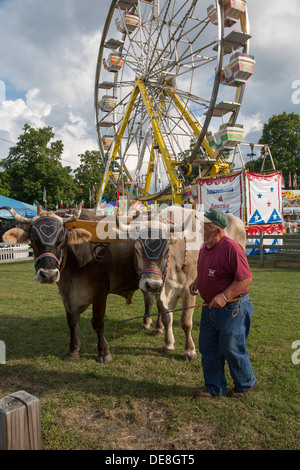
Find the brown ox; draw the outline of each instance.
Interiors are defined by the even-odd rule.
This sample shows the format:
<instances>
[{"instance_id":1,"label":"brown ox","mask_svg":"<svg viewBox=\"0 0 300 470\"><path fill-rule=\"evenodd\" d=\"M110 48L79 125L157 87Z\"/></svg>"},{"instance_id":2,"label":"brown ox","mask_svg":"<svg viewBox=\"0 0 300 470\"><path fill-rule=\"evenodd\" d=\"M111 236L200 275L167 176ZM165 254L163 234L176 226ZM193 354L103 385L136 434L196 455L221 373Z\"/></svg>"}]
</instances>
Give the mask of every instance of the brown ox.
<instances>
[{"instance_id":1,"label":"brown ox","mask_svg":"<svg viewBox=\"0 0 300 470\"><path fill-rule=\"evenodd\" d=\"M7 208L15 218L17 222L30 225L27 231L18 228L12 229L5 233L4 240L7 244L31 242L34 254L36 275L35 279L41 283L57 283L66 312L70 335L70 347L65 359L75 358L79 356L80 343L78 333L79 319L81 314L92 304L92 325L98 336L98 362L106 362L111 360L111 355L108 344L104 335L104 318L108 294L115 294L125 297L127 305L131 302L134 291L138 289L138 279L134 262L134 241L126 240L112 246L104 246L100 244L89 242L91 234L83 229L68 229L65 223L78 219L81 211L80 220L91 220L90 211L79 209L71 218L63 219L50 212L46 212L32 219L27 219L20 216L11 208ZM146 293L145 300L145 315L151 314L153 298Z\"/></svg>"},{"instance_id":2,"label":"brown ox","mask_svg":"<svg viewBox=\"0 0 300 470\"><path fill-rule=\"evenodd\" d=\"M160 214L159 221L152 222L152 237L150 237L149 227L142 223L138 226L132 223L129 225L119 224L121 230L127 230L131 233L135 233L136 241L135 245L137 264L140 279L139 286L143 292L151 292L156 296L159 312L171 311L175 309L179 299L182 298L182 311L180 321L180 325L185 334L184 360L193 360L196 356L195 346L191 335L192 327L192 319L194 311L195 299L190 293L189 287L196 277L197 273L197 267L198 253L202 243L202 239L199 235L200 224L197 212L193 210L176 207L173 209L177 214L184 223L185 231L182 232L182 224L176 225L171 234L167 235L172 226L168 221L170 217L170 209L163 210ZM244 250L246 246L246 231L242 221L231 214L226 214L228 223L225 234L240 243ZM175 342L172 325L173 321L173 313L163 313L161 317L162 323L165 330L165 336L162 352L168 352L173 351ZM192 219L190 226L187 222L188 216ZM174 232L181 232L180 236L175 236Z\"/></svg>"}]
</instances>

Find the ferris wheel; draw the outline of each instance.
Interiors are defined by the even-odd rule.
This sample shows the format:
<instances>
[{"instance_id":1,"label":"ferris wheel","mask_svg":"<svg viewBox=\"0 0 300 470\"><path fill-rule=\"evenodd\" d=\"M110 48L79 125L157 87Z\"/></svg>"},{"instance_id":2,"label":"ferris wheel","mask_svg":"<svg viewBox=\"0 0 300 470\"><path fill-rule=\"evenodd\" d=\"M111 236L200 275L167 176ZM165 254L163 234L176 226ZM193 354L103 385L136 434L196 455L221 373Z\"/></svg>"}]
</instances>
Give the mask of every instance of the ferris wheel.
<instances>
[{"instance_id":1,"label":"ferris wheel","mask_svg":"<svg viewBox=\"0 0 300 470\"><path fill-rule=\"evenodd\" d=\"M207 171L218 172L222 166L222 151L230 148L234 139L240 140L243 128L237 122L246 83L253 72L254 58L249 55L249 27L246 0L216 0L212 5L210 0L112 0L106 20L99 49L95 83L95 115L100 151L105 170L98 196L99 206L108 181L112 182L121 194L132 200L146 201L155 199L172 198L174 203L181 203L186 177L191 171L193 162L200 159Z\"/></svg>"}]
</instances>

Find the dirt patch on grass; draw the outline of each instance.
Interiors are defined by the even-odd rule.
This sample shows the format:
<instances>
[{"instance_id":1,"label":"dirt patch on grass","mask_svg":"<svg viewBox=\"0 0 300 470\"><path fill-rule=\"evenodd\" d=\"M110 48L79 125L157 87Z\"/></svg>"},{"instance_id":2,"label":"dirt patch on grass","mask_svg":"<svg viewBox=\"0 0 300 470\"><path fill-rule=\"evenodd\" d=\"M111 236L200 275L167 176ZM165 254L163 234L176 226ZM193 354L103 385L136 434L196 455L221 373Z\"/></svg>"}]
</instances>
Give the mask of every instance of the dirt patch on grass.
<instances>
[{"instance_id":1,"label":"dirt patch on grass","mask_svg":"<svg viewBox=\"0 0 300 470\"><path fill-rule=\"evenodd\" d=\"M191 422L187 425L176 425L167 411L156 404L152 404L146 401L136 402L133 409L112 409L95 412L91 407L70 408L62 410L62 417L66 426L75 429L81 429L87 440L99 442L99 449L120 450L215 450L220 448L214 431L196 422Z\"/></svg>"},{"instance_id":2,"label":"dirt patch on grass","mask_svg":"<svg viewBox=\"0 0 300 470\"><path fill-rule=\"evenodd\" d=\"M78 404L70 406L63 405L62 397L46 394L42 386L35 386L27 387L22 380L15 376L12 384L9 378L5 386L0 388L1 396L5 396L16 390L26 390L36 396L40 396L42 410L48 408L55 414L55 425L52 419L47 424L47 429L42 429L44 434L43 443L46 447L50 446L60 450L62 445L65 450L78 450L78 444L80 449L103 450L217 450L221 448L221 444L217 430L194 419L184 424L171 415L167 409L156 402L145 400L135 401L127 407L123 405L100 409L92 403L86 404L79 400ZM57 440L47 442L53 426ZM62 440L65 433L74 437L69 442Z\"/></svg>"}]
</instances>

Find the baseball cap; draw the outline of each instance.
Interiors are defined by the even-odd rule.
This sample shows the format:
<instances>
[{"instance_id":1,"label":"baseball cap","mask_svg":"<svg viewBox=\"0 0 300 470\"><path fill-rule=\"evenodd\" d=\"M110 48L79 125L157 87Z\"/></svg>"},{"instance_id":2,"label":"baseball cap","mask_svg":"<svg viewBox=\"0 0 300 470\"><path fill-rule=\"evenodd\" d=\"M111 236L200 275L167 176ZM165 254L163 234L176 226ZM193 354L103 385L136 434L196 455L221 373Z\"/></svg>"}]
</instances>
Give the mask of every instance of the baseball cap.
<instances>
[{"instance_id":1,"label":"baseball cap","mask_svg":"<svg viewBox=\"0 0 300 470\"><path fill-rule=\"evenodd\" d=\"M227 226L227 220L226 216L221 210L215 209L210 209L210 210L204 213L204 223L213 223L223 229Z\"/></svg>"}]
</instances>

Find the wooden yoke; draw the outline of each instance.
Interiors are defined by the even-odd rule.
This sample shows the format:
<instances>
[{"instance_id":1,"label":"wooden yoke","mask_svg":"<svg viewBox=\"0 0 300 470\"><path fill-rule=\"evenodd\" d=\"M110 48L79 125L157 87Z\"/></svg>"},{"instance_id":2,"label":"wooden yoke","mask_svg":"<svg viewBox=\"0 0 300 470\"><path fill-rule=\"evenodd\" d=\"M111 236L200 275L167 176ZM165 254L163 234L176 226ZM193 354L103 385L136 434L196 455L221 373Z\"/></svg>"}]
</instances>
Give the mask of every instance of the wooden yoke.
<instances>
[{"instance_id":1,"label":"wooden yoke","mask_svg":"<svg viewBox=\"0 0 300 470\"><path fill-rule=\"evenodd\" d=\"M79 220L64 224L69 230L74 229L81 229L79 228L86 230L91 233L92 237L89 242L93 242L100 243L100 242L112 244L115 243L119 243L124 241L124 239L112 238L102 238L104 239L99 238L99 237L97 233L97 226L99 223L99 221L94 221L80 220L79 218ZM108 229L108 222L106 225ZM108 230L104 230L104 232L107 231ZM105 226L104 229L106 228Z\"/></svg>"}]
</instances>

